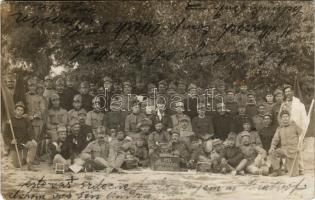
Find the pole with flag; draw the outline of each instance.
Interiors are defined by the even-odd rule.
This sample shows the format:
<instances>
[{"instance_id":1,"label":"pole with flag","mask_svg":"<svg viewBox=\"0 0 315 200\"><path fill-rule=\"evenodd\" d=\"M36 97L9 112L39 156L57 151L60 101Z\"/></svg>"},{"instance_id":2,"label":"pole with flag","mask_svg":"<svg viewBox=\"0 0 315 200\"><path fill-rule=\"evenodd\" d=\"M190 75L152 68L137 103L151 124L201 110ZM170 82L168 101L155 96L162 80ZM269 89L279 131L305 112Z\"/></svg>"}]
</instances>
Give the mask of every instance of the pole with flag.
<instances>
[{"instance_id":1,"label":"pole with flag","mask_svg":"<svg viewBox=\"0 0 315 200\"><path fill-rule=\"evenodd\" d=\"M313 98L308 114L308 123L307 128L303 130L303 132L299 138L298 147L298 151L295 155L293 163L290 170L289 171L289 176L292 176L293 174L293 170L295 165L298 164L296 160L297 160L298 155L300 152L302 148L302 146L305 136L309 129L312 123L310 123L310 119L313 119L312 115L313 115L314 111L313 113L314 100Z\"/></svg>"},{"instance_id":2,"label":"pole with flag","mask_svg":"<svg viewBox=\"0 0 315 200\"><path fill-rule=\"evenodd\" d=\"M7 89L4 84L2 84L1 91L1 97L2 104L5 108L6 117L8 120L8 121L10 128L13 140L16 141L16 140L15 136L11 119L11 115L10 112L12 112L9 108L9 106L8 105L10 100L8 91L5 89ZM15 148L17 155L18 160L20 168L22 169L22 165L18 149L17 143L15 141ZM13 99L11 103L12 105L13 103ZM12 107L11 109L13 109Z\"/></svg>"}]
</instances>

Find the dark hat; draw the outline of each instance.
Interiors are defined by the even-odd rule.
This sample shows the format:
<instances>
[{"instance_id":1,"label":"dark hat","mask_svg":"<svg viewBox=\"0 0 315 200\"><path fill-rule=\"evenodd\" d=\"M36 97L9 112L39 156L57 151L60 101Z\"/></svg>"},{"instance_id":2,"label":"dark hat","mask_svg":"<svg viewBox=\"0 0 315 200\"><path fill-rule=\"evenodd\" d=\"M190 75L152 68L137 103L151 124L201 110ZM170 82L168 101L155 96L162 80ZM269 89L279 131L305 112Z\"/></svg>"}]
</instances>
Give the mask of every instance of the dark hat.
<instances>
[{"instance_id":1,"label":"dark hat","mask_svg":"<svg viewBox=\"0 0 315 200\"><path fill-rule=\"evenodd\" d=\"M78 111L78 115L83 115L81 114L86 115L87 115L87 113L85 109L82 109Z\"/></svg>"},{"instance_id":2,"label":"dark hat","mask_svg":"<svg viewBox=\"0 0 315 200\"><path fill-rule=\"evenodd\" d=\"M283 91L284 93L287 88L293 89L292 85L288 84L284 84L283 89Z\"/></svg>"},{"instance_id":3,"label":"dark hat","mask_svg":"<svg viewBox=\"0 0 315 200\"><path fill-rule=\"evenodd\" d=\"M175 82L171 82L168 86L168 89L172 89L176 90L177 88L175 84L173 83Z\"/></svg>"},{"instance_id":4,"label":"dark hat","mask_svg":"<svg viewBox=\"0 0 315 200\"><path fill-rule=\"evenodd\" d=\"M129 81L124 81L123 84L124 88L126 86L131 86L131 82Z\"/></svg>"},{"instance_id":5,"label":"dark hat","mask_svg":"<svg viewBox=\"0 0 315 200\"><path fill-rule=\"evenodd\" d=\"M25 104L21 101L20 101L15 104L15 108L20 107L25 108Z\"/></svg>"},{"instance_id":6,"label":"dark hat","mask_svg":"<svg viewBox=\"0 0 315 200\"><path fill-rule=\"evenodd\" d=\"M255 96L255 92L253 90L249 90L247 94L247 96L251 95Z\"/></svg>"},{"instance_id":7,"label":"dark hat","mask_svg":"<svg viewBox=\"0 0 315 200\"><path fill-rule=\"evenodd\" d=\"M240 137L243 138L245 136L246 136L250 137L250 133L248 131L244 131L240 133Z\"/></svg>"},{"instance_id":8,"label":"dark hat","mask_svg":"<svg viewBox=\"0 0 315 200\"><path fill-rule=\"evenodd\" d=\"M193 83L190 83L188 87L188 90L195 89L197 89L197 85Z\"/></svg>"},{"instance_id":9,"label":"dark hat","mask_svg":"<svg viewBox=\"0 0 315 200\"><path fill-rule=\"evenodd\" d=\"M167 86L167 84L166 80L161 80L161 82L160 80L158 84L161 85Z\"/></svg>"},{"instance_id":10,"label":"dark hat","mask_svg":"<svg viewBox=\"0 0 315 200\"><path fill-rule=\"evenodd\" d=\"M250 124L251 126L251 123L250 118L246 116L246 118L245 116L242 124Z\"/></svg>"},{"instance_id":11,"label":"dark hat","mask_svg":"<svg viewBox=\"0 0 315 200\"><path fill-rule=\"evenodd\" d=\"M174 134L180 135L180 133L179 129L175 128L173 128L171 132L172 136Z\"/></svg>"}]
</instances>

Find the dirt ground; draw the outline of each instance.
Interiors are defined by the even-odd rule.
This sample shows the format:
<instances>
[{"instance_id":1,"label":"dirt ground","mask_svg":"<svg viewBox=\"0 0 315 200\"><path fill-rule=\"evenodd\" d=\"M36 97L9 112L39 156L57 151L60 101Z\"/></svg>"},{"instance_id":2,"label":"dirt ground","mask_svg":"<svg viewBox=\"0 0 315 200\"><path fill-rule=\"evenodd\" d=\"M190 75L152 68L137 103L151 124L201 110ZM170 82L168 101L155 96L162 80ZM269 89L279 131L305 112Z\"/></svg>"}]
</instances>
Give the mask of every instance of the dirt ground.
<instances>
[{"instance_id":1,"label":"dirt ground","mask_svg":"<svg viewBox=\"0 0 315 200\"><path fill-rule=\"evenodd\" d=\"M129 171L125 174L107 174L104 172L82 173L67 173L63 175L55 173L51 166L46 163L41 164L41 172L32 172L13 168L9 163L7 157L2 158L2 169L1 174L2 186L1 190L4 199L93 199L138 200L142 199L155 200L175 200L179 199L190 200L214 199L215 200L227 199L234 200L238 198L249 200L260 200L264 199L269 200L309 200L314 198L315 184L314 170L310 170L306 171L305 175L291 178L286 175L279 177L247 176L238 176L202 173L198 173L194 171L182 172L159 172L146 169L135 171Z\"/></svg>"}]
</instances>

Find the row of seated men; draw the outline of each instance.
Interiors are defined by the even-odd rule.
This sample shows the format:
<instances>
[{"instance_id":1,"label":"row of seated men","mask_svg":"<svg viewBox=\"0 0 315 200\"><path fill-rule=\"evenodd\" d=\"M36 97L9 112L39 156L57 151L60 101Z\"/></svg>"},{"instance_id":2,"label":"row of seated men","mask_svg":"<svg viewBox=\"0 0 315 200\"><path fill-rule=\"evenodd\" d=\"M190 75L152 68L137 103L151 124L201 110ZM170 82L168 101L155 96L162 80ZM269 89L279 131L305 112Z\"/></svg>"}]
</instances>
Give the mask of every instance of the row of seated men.
<instances>
[{"instance_id":1,"label":"row of seated men","mask_svg":"<svg viewBox=\"0 0 315 200\"><path fill-rule=\"evenodd\" d=\"M140 108L137 102L132 105L132 113L126 117L124 131L117 125L116 129L111 129L100 126L93 130L91 126L87 125L87 114L84 110L78 111L78 120L73 120L67 124L58 123L53 124L56 129L51 135L47 150L53 163L65 165L67 170L73 165L80 166L84 169L95 169L100 170L104 169L108 172L119 171L123 168L127 169L138 166L145 167L152 166L157 159L164 153L176 156L180 159L180 168L196 168L203 171L210 171L216 173L227 173L242 174L246 173L267 175L272 168L274 176L281 175L280 164L281 158L286 158L285 166L288 171L294 170L294 175L303 174L303 166L293 167L295 151L301 131L298 126L290 122L290 113L285 110L280 113L281 125L275 130L271 129L269 142L264 145L259 133L253 130L251 119L245 118L241 124L242 130L237 133L231 131L227 133L206 131L207 132L198 132L206 127L200 129L192 127L189 117L183 115L183 103L179 102L176 105L176 114L172 115L171 122L177 120L177 124L171 128L166 127L162 120L151 120L149 115L139 119L133 115L140 115ZM11 121L14 132L14 139L10 124L6 124L4 138L7 144L12 147L17 146L20 154L12 153L13 164L18 167L17 160L18 155L27 162L29 170L34 170L36 152L38 152L38 143L35 139L32 125L28 118L24 117L25 104L18 102L15 107L15 115ZM205 106L201 104L198 108L198 116L202 121L207 116ZM58 94L51 97L52 109L58 107ZM271 116L265 113L264 118L265 128L270 128ZM224 104L217 104L218 115L225 114ZM128 128L127 122L129 118L135 119ZM207 123L196 123L201 126L209 126L208 120ZM222 124L223 127L231 124Z\"/></svg>"}]
</instances>

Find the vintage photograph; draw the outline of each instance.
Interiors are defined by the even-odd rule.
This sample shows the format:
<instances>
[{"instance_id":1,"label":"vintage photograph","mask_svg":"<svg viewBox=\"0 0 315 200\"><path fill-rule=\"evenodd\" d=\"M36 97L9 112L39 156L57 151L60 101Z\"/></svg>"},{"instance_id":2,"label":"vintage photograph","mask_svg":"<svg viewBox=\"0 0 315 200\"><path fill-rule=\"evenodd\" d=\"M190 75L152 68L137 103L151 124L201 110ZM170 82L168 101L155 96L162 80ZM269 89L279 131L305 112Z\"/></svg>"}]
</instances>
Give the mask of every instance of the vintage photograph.
<instances>
[{"instance_id":1,"label":"vintage photograph","mask_svg":"<svg viewBox=\"0 0 315 200\"><path fill-rule=\"evenodd\" d=\"M0 199L63 200L183 200L315 200L314 53L314 1L263 1L197 0L109 0L103 1L1 1L1 135L0 140L1 192Z\"/></svg>"}]
</instances>

